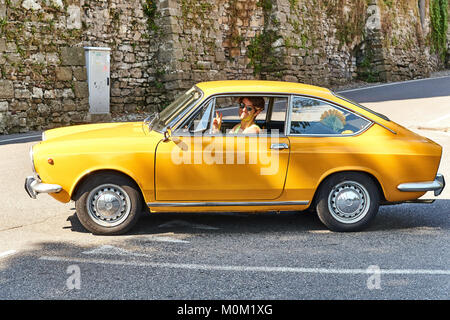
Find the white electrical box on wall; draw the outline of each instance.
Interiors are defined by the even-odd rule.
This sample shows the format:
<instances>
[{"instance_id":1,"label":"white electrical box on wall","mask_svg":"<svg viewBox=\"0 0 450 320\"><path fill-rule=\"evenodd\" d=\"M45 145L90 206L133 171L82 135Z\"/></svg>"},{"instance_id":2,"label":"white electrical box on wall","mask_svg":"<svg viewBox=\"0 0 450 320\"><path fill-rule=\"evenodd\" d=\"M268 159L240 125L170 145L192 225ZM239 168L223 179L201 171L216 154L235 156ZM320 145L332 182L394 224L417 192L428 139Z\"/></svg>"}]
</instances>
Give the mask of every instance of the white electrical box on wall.
<instances>
[{"instance_id":1,"label":"white electrical box on wall","mask_svg":"<svg viewBox=\"0 0 450 320\"><path fill-rule=\"evenodd\" d=\"M87 74L89 93L89 103L90 107L89 112L93 114L103 114L110 113L110 54L111 50L110 48L94 47L84 47L85 51Z\"/></svg>"}]
</instances>

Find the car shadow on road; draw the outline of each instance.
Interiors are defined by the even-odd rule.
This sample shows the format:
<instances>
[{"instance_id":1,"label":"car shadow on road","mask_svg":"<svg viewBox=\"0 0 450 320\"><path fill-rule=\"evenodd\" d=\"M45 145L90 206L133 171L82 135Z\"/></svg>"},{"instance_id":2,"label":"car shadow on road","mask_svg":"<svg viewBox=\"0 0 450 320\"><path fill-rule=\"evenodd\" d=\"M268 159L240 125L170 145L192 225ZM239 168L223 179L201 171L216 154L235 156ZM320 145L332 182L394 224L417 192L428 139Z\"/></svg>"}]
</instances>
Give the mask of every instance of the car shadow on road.
<instances>
[{"instance_id":1,"label":"car shadow on road","mask_svg":"<svg viewBox=\"0 0 450 320\"><path fill-rule=\"evenodd\" d=\"M244 213L240 212L218 213L191 213L175 212L173 213L144 213L134 228L129 231L126 235L156 234L169 232L178 233L184 233L188 232L197 233L247 233L276 232L318 230L325 230L325 228L320 222L314 213L306 212L287 212L277 213L273 212L265 213ZM82 226L75 213L67 218L71 225L69 228L74 232L87 233L89 232Z\"/></svg>"},{"instance_id":2,"label":"car shadow on road","mask_svg":"<svg viewBox=\"0 0 450 320\"><path fill-rule=\"evenodd\" d=\"M127 235L157 234L170 232L175 233L204 233L208 234L239 233L255 234L260 233L283 233L287 232L310 233L327 233L331 232L321 223L315 212L308 211L298 212L289 211L289 212L246 213L240 212L210 213L185 213L181 212L169 213L145 213L134 228L129 231ZM432 204L406 204L381 206L377 215L367 229L361 232L405 231L417 229L449 229L450 199L443 200L437 200ZM73 232L88 233L79 221L75 213L67 219L71 224L70 228Z\"/></svg>"}]
</instances>

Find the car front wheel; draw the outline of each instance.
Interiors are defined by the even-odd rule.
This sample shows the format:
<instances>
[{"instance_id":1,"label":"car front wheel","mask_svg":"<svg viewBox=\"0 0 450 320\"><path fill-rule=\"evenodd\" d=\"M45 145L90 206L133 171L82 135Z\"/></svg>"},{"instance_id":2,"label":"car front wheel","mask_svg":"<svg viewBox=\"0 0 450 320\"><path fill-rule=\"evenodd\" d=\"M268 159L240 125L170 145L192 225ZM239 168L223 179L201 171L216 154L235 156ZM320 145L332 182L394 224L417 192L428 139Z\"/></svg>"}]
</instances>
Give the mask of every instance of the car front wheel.
<instances>
[{"instance_id":1,"label":"car front wheel","mask_svg":"<svg viewBox=\"0 0 450 320\"><path fill-rule=\"evenodd\" d=\"M90 178L81 185L78 192L75 200L76 214L81 223L86 229L95 234L106 235L115 235L124 233L134 226L137 221L142 210L142 202L140 192L134 182L124 176L108 173L100 173Z\"/></svg>"},{"instance_id":2,"label":"car front wheel","mask_svg":"<svg viewBox=\"0 0 450 320\"><path fill-rule=\"evenodd\" d=\"M359 231L367 227L378 212L380 196L378 189L372 178L362 173L352 172L347 173L339 173L332 176L323 183L318 192L316 210L320 220L331 230L340 232L347 231Z\"/></svg>"}]
</instances>

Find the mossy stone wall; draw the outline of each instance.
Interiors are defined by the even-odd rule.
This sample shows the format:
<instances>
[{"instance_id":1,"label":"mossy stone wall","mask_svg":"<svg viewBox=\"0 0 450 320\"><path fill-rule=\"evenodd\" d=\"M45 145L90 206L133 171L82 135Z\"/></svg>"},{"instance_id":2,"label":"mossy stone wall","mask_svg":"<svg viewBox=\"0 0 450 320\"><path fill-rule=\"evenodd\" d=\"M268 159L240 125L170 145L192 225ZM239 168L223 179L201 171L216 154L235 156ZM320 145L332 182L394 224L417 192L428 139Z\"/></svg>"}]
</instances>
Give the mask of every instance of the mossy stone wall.
<instances>
[{"instance_id":1,"label":"mossy stone wall","mask_svg":"<svg viewBox=\"0 0 450 320\"><path fill-rule=\"evenodd\" d=\"M83 46L111 47L111 110L112 114L141 113L162 109L180 92L201 81L232 79L267 79L298 82L334 87L356 80L375 81L390 81L420 78L442 68L448 58L450 33L444 19L450 16L444 14L448 0L160 0L0 0L0 133L24 132L95 121L89 114L88 94Z\"/></svg>"}]
</instances>

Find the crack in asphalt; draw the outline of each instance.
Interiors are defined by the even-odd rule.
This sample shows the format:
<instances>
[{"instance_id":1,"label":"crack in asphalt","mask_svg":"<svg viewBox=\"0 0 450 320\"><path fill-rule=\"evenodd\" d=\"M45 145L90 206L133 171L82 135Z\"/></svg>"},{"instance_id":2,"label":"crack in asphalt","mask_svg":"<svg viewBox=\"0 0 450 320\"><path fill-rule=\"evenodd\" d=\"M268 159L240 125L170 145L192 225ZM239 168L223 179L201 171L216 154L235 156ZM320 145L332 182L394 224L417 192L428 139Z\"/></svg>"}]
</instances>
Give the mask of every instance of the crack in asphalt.
<instances>
[{"instance_id":1,"label":"crack in asphalt","mask_svg":"<svg viewBox=\"0 0 450 320\"><path fill-rule=\"evenodd\" d=\"M11 230L18 229L25 227L39 224L47 222L48 220L53 218L59 216L59 214L45 218L44 220L31 223L17 226L10 227L5 229L0 229L0 232L3 232Z\"/></svg>"}]
</instances>

